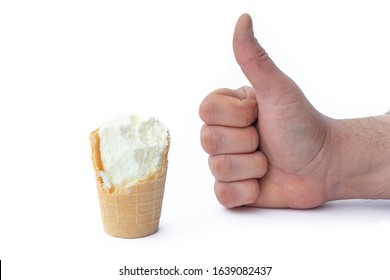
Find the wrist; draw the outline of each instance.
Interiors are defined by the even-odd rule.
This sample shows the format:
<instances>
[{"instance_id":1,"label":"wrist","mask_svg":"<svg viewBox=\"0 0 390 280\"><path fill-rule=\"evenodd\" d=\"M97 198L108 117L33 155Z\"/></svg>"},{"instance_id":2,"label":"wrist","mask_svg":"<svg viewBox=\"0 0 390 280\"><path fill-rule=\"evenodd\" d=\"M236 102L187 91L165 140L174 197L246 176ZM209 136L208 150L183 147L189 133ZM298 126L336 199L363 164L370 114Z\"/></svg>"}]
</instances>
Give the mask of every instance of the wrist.
<instances>
[{"instance_id":1,"label":"wrist","mask_svg":"<svg viewBox=\"0 0 390 280\"><path fill-rule=\"evenodd\" d=\"M383 116L346 120L334 120L331 127L333 136L333 151L331 168L332 180L328 190L329 200L348 199L390 199L390 115Z\"/></svg>"}]
</instances>

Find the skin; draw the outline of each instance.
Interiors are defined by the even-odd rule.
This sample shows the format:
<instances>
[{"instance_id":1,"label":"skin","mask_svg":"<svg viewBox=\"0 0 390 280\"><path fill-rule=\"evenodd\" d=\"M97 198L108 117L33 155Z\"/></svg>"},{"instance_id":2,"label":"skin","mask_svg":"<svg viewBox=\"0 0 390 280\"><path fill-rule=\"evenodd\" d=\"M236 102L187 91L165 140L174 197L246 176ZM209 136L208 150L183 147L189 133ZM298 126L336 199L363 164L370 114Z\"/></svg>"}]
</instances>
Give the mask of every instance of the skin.
<instances>
[{"instance_id":1,"label":"skin","mask_svg":"<svg viewBox=\"0 0 390 280\"><path fill-rule=\"evenodd\" d=\"M199 114L204 123L201 132L201 143L204 150L210 155L209 162L210 169L215 179L215 194L221 204L229 208L245 205L257 207L303 209L317 207L331 200L360 198L383 199L390 199L390 115L350 120L335 120L323 115L312 106L298 86L276 66L254 36L252 21L249 15L245 14L238 19L234 33L233 46L236 59L252 86L240 88L236 90L220 89L209 94L200 105Z\"/></svg>"}]
</instances>

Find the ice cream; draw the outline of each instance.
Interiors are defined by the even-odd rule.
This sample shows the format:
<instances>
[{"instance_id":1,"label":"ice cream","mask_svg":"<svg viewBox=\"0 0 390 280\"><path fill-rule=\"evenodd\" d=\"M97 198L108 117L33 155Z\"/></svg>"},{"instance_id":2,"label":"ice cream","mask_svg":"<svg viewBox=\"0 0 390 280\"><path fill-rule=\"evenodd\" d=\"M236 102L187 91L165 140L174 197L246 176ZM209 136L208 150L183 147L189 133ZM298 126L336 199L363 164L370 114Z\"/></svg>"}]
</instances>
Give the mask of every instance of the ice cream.
<instances>
[{"instance_id":1,"label":"ice cream","mask_svg":"<svg viewBox=\"0 0 390 280\"><path fill-rule=\"evenodd\" d=\"M170 145L170 136L167 128L157 118L132 115L108 122L90 134L90 140L92 151L92 160L95 172L102 219L105 231L110 235L125 238L133 238L146 236L158 231L168 164L168 153Z\"/></svg>"},{"instance_id":2,"label":"ice cream","mask_svg":"<svg viewBox=\"0 0 390 280\"><path fill-rule=\"evenodd\" d=\"M117 187L119 186L129 188L138 181L145 179L161 168L165 149L169 141L167 128L157 118L137 115L131 115L108 122L101 126L99 130L100 146L100 151L103 168L100 174L103 180L104 187L110 190L111 186Z\"/></svg>"}]
</instances>

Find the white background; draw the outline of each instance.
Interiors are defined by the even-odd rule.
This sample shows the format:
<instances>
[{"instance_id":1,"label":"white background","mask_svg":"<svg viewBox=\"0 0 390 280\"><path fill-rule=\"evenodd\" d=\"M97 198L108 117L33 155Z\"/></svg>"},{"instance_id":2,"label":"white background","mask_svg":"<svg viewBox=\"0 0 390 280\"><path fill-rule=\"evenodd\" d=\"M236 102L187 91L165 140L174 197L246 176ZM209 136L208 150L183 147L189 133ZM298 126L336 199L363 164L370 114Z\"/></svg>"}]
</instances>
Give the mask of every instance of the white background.
<instances>
[{"instance_id":1,"label":"white background","mask_svg":"<svg viewBox=\"0 0 390 280\"><path fill-rule=\"evenodd\" d=\"M390 249L390 201L346 201L332 202L314 210L226 209L219 205L213 194L213 179L208 169L207 158L200 145L199 131L202 124L198 116L198 105L208 93L220 87L236 88L248 84L234 60L231 43L235 22L241 13L248 12L253 18L256 36L276 63L299 84L309 99L322 113L335 118L365 117L384 113L389 107L390 24L389 7L384 1L280 1L42 1L0 1L0 179L0 258L3 262L3 278L8 279L152 279L152 277L126 277L117 275L123 266L199 268L212 270L213 266L274 266L269 277L175 276L168 279L389 279L388 256ZM103 122L120 114L134 112L150 113L157 116L169 127L172 138L168 175L160 231L147 238L128 240L113 238L105 234L102 227L88 141L88 134Z\"/></svg>"}]
</instances>

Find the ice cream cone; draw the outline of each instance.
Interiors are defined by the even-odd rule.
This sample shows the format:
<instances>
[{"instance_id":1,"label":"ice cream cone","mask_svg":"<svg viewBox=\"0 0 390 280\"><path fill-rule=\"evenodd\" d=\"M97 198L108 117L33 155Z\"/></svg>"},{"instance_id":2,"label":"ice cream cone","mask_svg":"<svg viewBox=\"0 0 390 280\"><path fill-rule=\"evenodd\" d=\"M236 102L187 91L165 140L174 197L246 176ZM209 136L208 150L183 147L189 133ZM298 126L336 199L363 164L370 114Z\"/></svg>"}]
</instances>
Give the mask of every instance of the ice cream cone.
<instances>
[{"instance_id":1,"label":"ice cream cone","mask_svg":"<svg viewBox=\"0 0 390 280\"><path fill-rule=\"evenodd\" d=\"M168 144L164 151L163 162L160 170L152 174L147 178L138 182L132 186L113 186L108 189L104 187L104 183L100 173L103 169L100 153L100 142L98 130L96 130L90 134L90 139L92 150L92 159L96 176L97 187L103 224L105 232L112 236L124 238L132 238L143 237L154 233L158 231L164 193L166 176L168 164L169 136L168 137Z\"/></svg>"}]
</instances>

